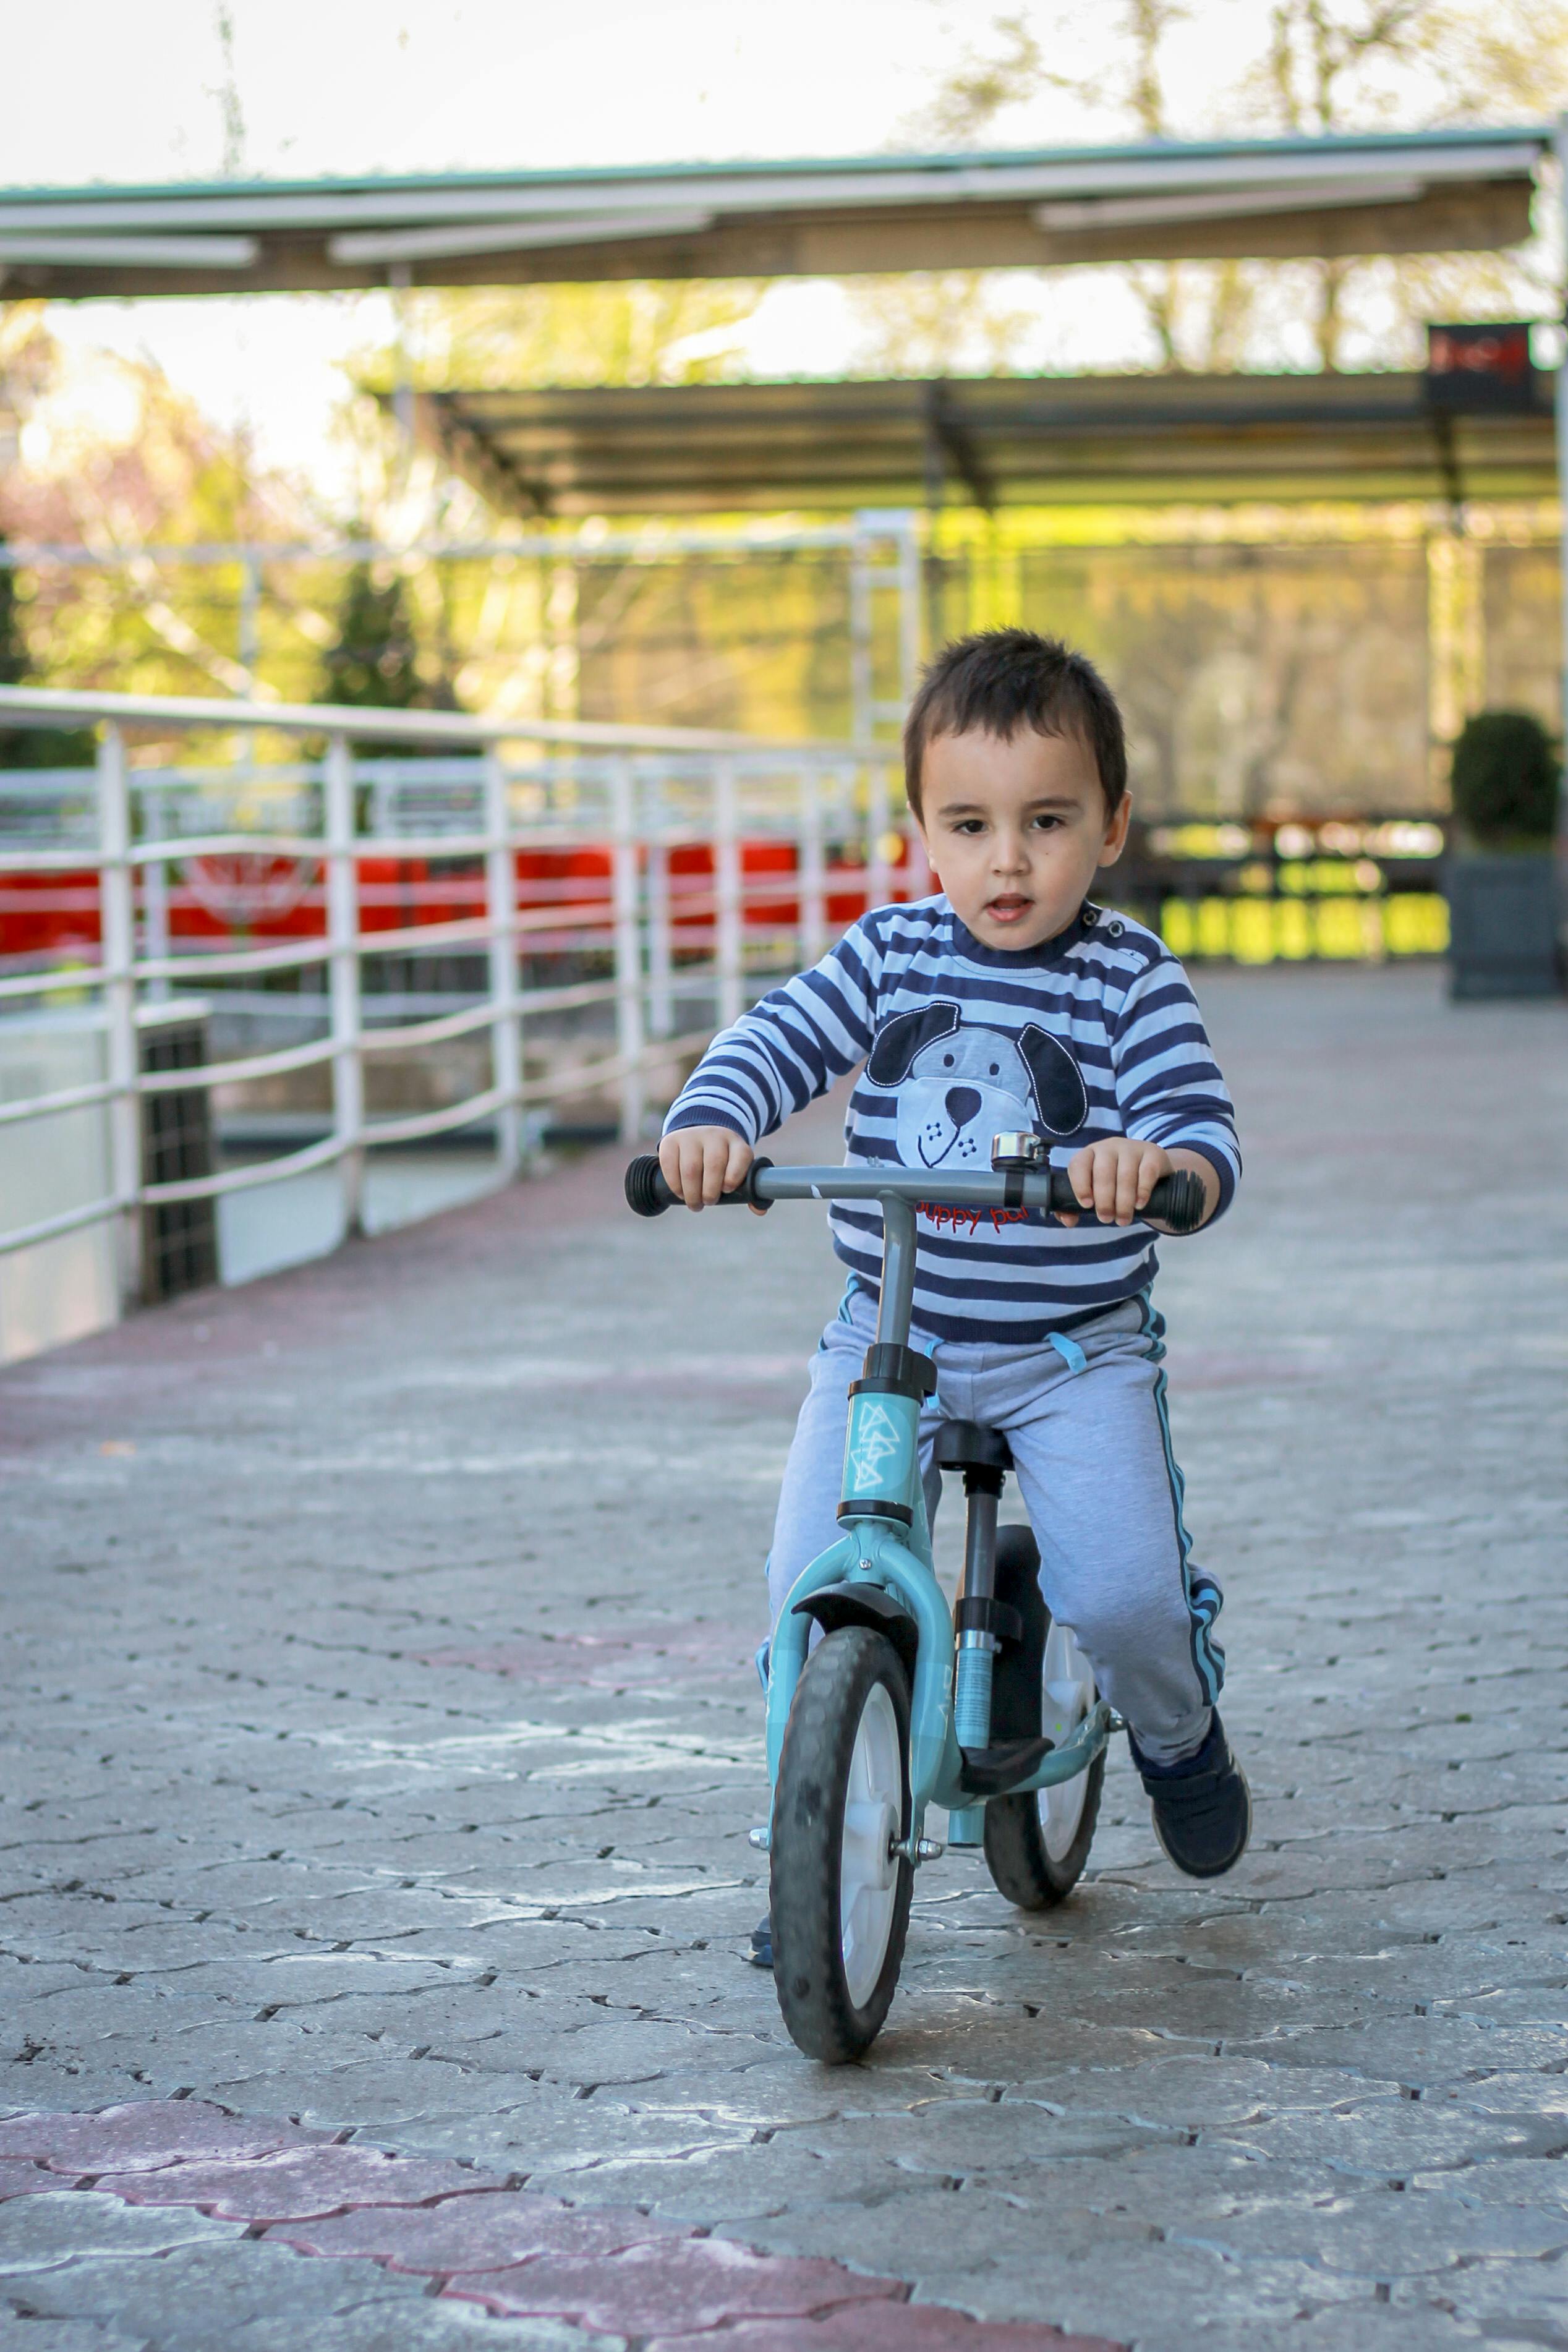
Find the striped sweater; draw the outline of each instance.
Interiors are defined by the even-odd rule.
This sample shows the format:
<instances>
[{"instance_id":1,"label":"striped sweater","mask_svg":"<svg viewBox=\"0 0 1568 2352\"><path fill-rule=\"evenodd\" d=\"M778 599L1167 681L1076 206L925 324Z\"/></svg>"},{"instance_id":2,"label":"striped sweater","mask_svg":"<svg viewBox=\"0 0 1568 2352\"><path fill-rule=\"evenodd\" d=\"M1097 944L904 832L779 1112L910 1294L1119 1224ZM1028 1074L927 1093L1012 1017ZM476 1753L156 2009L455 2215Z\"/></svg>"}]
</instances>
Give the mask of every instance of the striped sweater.
<instances>
[{"instance_id":1,"label":"striped sweater","mask_svg":"<svg viewBox=\"0 0 1568 2352\"><path fill-rule=\"evenodd\" d=\"M1086 1143L1117 1134L1199 1152L1215 1166L1226 1207L1241 1170L1232 1108L1184 970L1153 933L1087 902L1066 931L1032 950L993 950L973 938L943 896L869 911L816 966L773 991L711 1044L667 1118L665 1133L702 1124L726 1128L755 1144L860 1063L846 1121L847 1160L930 1168L937 1198L920 1213L914 1321L922 1333L947 1342L1035 1346L1147 1287L1158 1266L1150 1226L1065 1228L1040 1213L955 1213L940 1205L941 1172L987 1169L994 1132L1030 1129L1047 1139L1058 1166ZM840 1202L829 1213L834 1248L860 1286L876 1295L881 1268L880 1215L874 1203Z\"/></svg>"}]
</instances>

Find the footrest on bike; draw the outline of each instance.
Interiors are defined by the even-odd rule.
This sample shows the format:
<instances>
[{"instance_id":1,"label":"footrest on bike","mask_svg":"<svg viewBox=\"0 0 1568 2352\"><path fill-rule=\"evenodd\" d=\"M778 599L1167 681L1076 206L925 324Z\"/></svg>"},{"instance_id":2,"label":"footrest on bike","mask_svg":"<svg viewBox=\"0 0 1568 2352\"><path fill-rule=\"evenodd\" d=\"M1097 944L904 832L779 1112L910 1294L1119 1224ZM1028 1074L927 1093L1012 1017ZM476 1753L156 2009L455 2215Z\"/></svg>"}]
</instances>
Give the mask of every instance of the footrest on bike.
<instances>
[{"instance_id":1,"label":"footrest on bike","mask_svg":"<svg viewBox=\"0 0 1568 2352\"><path fill-rule=\"evenodd\" d=\"M981 1798L1005 1794L1035 1771L1056 1746L1049 1738L1037 1737L1005 1740L982 1749L963 1749L962 1788L965 1794Z\"/></svg>"}]
</instances>

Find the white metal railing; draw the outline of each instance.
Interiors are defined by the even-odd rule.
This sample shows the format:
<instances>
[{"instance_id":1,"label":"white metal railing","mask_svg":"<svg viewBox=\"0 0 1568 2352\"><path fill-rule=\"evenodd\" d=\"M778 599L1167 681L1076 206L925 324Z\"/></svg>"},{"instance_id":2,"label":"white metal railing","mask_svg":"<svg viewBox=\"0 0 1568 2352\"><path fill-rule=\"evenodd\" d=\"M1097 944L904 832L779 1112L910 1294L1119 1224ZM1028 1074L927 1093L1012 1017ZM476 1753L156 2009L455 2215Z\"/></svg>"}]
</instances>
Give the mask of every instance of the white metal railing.
<instances>
[{"instance_id":1,"label":"white metal railing","mask_svg":"<svg viewBox=\"0 0 1568 2352\"><path fill-rule=\"evenodd\" d=\"M662 521L616 532L588 525L468 539L439 535L394 544L371 541L150 543L125 548L0 540L0 570L155 575L197 571L238 571L237 662L214 658L213 669L241 694L255 692L261 615L268 577L300 565L431 562L445 564L536 562L552 573L616 566L647 569L690 560L776 562L802 555L840 554L847 565L849 611L847 638L852 736L858 743L874 740L879 720L898 722L914 688L921 633L921 516L909 509L867 509L841 521L783 529L772 520L739 525L672 527ZM878 695L878 676L896 650L898 698ZM874 605L886 616L881 630L874 625Z\"/></svg>"},{"instance_id":2,"label":"white metal railing","mask_svg":"<svg viewBox=\"0 0 1568 2352\"><path fill-rule=\"evenodd\" d=\"M764 741L715 732L0 688L0 723L101 727L92 777L0 775L0 948L10 902L89 873L97 888L97 941L51 968L47 953L0 958L0 1008L87 993L104 1042L101 1077L0 1104L0 1128L105 1106L110 1184L102 1196L0 1233L0 1256L100 1222L116 1224L122 1293L140 1286L141 1212L338 1167L347 1230L358 1228L365 1153L486 1123L504 1177L524 1159L531 1108L609 1091L627 1140L642 1133L649 1100L679 1063L739 1014L758 972L814 961L828 943L833 899L875 904L929 887L922 863L893 828L895 744ZM277 1156L205 1175L150 1183L142 1168L142 1102L163 1092L234 1087L316 1067L330 1073L330 1130ZM228 982L285 974L325 983L277 998L243 998L321 1034L177 1070L142 1070L139 1025L155 1002ZM182 935L174 877L227 862L293 866L305 928L265 940ZM439 1108L369 1115L367 1065L483 1034L489 1040L488 1080ZM284 738L289 761L245 760L222 768L132 763L125 730L154 728L160 736ZM463 953L483 971L479 989L387 992L391 1021L374 1018L384 992L365 988L367 961ZM554 1037L553 1064L529 1069L524 1039L572 1016L589 1033ZM391 882L365 874L379 860L397 866Z\"/></svg>"}]
</instances>

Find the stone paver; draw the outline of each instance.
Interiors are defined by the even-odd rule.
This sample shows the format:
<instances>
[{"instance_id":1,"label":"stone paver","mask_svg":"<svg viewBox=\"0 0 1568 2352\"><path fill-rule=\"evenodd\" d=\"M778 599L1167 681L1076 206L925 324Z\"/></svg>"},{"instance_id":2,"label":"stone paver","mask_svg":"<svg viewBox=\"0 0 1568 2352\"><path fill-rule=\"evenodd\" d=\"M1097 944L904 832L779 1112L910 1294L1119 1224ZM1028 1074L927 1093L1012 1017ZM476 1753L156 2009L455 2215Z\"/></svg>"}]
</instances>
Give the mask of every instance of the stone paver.
<instances>
[{"instance_id":1,"label":"stone paver","mask_svg":"<svg viewBox=\"0 0 1568 2352\"><path fill-rule=\"evenodd\" d=\"M0 2174L0 2262L6 2256L7 2204L38 2224L13 2252L11 2318L32 2325L48 2315L32 2292L37 2274L61 2271L64 2294L79 2286L95 2256L174 2258L207 2239L202 2228L158 2222L140 2209L159 2208L247 2225L247 2237L337 2266L370 2262L394 2273L426 2280L429 2294L513 2321L559 2323L597 2339L642 2346L767 2321L787 2328L799 2352L818 2352L822 2326L882 2305L906 2309L909 2283L819 2258L798 2259L753 2251L715 2233L602 2204L575 2210L451 2160L412 2158L279 2130L260 2135L262 2151L215 2165L208 2152L236 2124L211 2101L143 2101L84 2115L12 2116L7 2128L16 2155ZM977 2352L1117 2352L1107 2342L1037 2325L1013 2328L965 2318L963 2332ZM377 2301L352 2278L311 2281L329 2334ZM153 2295L161 2326L173 2334L215 2319L201 2295L195 2313L162 2284L179 2261ZM240 2261L238 2278L249 2301L266 2312L272 2299ZM100 2169L128 2148L146 2160L127 2172ZM57 2191L36 2213L23 2200ZM219 2266L234 2274L234 2257L225 2250ZM102 2302L93 2281L85 2300Z\"/></svg>"},{"instance_id":2,"label":"stone paver","mask_svg":"<svg viewBox=\"0 0 1568 2352\"><path fill-rule=\"evenodd\" d=\"M662 2246L722 2247L760 2293L667 2325L662 2292L616 2303L611 2338L749 2352L1011 2351L1055 2326L1156 2352L1445 2352L1448 2346L1568 2346L1563 1507L1568 1456L1568 1021L1561 1006L1446 1008L1431 973L1317 971L1211 978L1202 992L1241 1107L1249 1177L1226 1226L1167 1255L1173 1405L1200 1556L1227 1584L1228 1720L1254 1779L1258 1842L1231 1879L1195 1886L1163 1863L1124 1757L1114 1758L1089 1878L1063 1911L1025 1921L956 1856L921 1873L900 2000L868 2064L828 2074L798 2058L742 1948L764 1897L745 1832L763 1803L753 1650L773 1492L811 1343L837 1293L815 1212L632 1223L610 1155L246 1291L196 1299L0 1376L10 1696L0 1811L0 2340L47 2352L149 2347L587 2347L584 2319L492 2314L429 2285L492 2269L400 2270L375 2233L478 2230L466 2210L522 2197L584 2230L600 2290ZM472 2190L358 2210L268 2232L162 2196L181 2165L293 2183L313 2212L312 2161L384 2183L377 2148ZM884 2283L871 2301L763 2316L770 2284L804 2264ZM814 1113L775 1154L826 1156L832 1118ZM61 2179L40 2190L37 2117Z\"/></svg>"}]
</instances>

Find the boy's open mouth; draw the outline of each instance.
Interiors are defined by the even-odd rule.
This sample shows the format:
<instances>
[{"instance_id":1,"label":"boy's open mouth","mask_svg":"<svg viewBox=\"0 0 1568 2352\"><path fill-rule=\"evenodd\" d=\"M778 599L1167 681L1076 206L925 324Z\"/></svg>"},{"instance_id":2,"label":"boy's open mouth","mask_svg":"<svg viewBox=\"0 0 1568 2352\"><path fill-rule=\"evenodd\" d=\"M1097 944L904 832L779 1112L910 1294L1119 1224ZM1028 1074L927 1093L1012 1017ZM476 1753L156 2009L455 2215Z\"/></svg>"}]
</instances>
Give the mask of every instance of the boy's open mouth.
<instances>
[{"instance_id":1,"label":"boy's open mouth","mask_svg":"<svg viewBox=\"0 0 1568 2352\"><path fill-rule=\"evenodd\" d=\"M1005 925L1018 922L1029 912L1033 903L1030 898L1021 894L1003 894L987 902L985 911L994 921Z\"/></svg>"}]
</instances>

